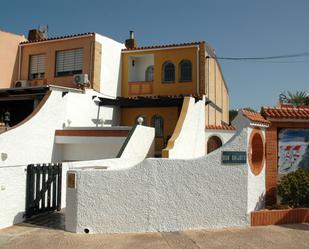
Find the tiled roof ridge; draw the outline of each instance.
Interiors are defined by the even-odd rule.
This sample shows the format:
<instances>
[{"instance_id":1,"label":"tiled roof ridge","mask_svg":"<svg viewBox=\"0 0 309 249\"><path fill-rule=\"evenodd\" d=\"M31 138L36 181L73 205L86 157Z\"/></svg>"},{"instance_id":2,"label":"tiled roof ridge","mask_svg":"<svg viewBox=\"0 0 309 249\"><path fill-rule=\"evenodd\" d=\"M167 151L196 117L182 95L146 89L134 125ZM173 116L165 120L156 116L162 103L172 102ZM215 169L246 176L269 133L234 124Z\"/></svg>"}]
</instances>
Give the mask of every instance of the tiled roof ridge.
<instances>
[{"instance_id":1,"label":"tiled roof ridge","mask_svg":"<svg viewBox=\"0 0 309 249\"><path fill-rule=\"evenodd\" d=\"M94 32L84 32L86 33L82 33L67 35L52 37L36 40L30 41L28 40L20 43L20 44L24 44L40 42L55 40L59 40L69 38L81 37L82 36L93 35L96 33Z\"/></svg>"},{"instance_id":2,"label":"tiled roof ridge","mask_svg":"<svg viewBox=\"0 0 309 249\"><path fill-rule=\"evenodd\" d=\"M293 119L309 119L309 108L289 107L271 107L263 106L261 109L261 114L266 118L272 118Z\"/></svg>"},{"instance_id":3,"label":"tiled roof ridge","mask_svg":"<svg viewBox=\"0 0 309 249\"><path fill-rule=\"evenodd\" d=\"M121 50L124 51L139 50L150 49L165 48L174 47L185 46L198 45L203 43L207 43L204 41L198 41L194 42L180 43L169 44L155 45L154 45L138 47L132 48L127 48Z\"/></svg>"},{"instance_id":4,"label":"tiled roof ridge","mask_svg":"<svg viewBox=\"0 0 309 249\"><path fill-rule=\"evenodd\" d=\"M262 106L262 110L265 109L263 110L268 109L274 109L278 110L285 109L302 110L306 110L306 112L309 108L309 105L303 105L296 107L298 106L290 105L286 105L282 106Z\"/></svg>"},{"instance_id":5,"label":"tiled roof ridge","mask_svg":"<svg viewBox=\"0 0 309 249\"><path fill-rule=\"evenodd\" d=\"M255 123L265 125L269 125L270 123L270 121L266 120L259 112L246 110L247 109L241 109L242 114L252 122Z\"/></svg>"},{"instance_id":6,"label":"tiled roof ridge","mask_svg":"<svg viewBox=\"0 0 309 249\"><path fill-rule=\"evenodd\" d=\"M221 124L223 125L206 125L205 128L208 129L224 130L236 130L236 128L234 126L225 124Z\"/></svg>"},{"instance_id":7,"label":"tiled roof ridge","mask_svg":"<svg viewBox=\"0 0 309 249\"><path fill-rule=\"evenodd\" d=\"M177 98L190 97L201 98L204 96L201 94L175 94L173 95L142 95L130 96L126 97L118 96L118 98L138 99L150 99L167 98Z\"/></svg>"}]
</instances>

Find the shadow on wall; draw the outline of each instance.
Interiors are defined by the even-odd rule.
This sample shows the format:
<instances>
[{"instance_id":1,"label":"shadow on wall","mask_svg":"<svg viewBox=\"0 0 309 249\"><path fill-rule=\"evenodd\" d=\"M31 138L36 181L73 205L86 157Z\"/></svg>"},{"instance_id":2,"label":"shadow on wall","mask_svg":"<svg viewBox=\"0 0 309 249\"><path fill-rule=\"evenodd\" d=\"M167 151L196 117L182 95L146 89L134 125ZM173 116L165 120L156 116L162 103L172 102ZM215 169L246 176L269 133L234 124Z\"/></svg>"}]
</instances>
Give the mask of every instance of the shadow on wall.
<instances>
[{"instance_id":1,"label":"shadow on wall","mask_svg":"<svg viewBox=\"0 0 309 249\"><path fill-rule=\"evenodd\" d=\"M11 77L11 81L10 86L11 88L15 87L15 82L18 78L19 77L18 72L18 50L17 48L16 55L14 65L13 71Z\"/></svg>"},{"instance_id":2,"label":"shadow on wall","mask_svg":"<svg viewBox=\"0 0 309 249\"><path fill-rule=\"evenodd\" d=\"M265 195L263 192L263 194L259 196L258 201L256 204L255 209L254 207L254 211L257 211L263 209L265 206Z\"/></svg>"},{"instance_id":3,"label":"shadow on wall","mask_svg":"<svg viewBox=\"0 0 309 249\"><path fill-rule=\"evenodd\" d=\"M54 139L52 151L51 157L51 161L50 161L51 163L55 163L62 162L63 161L62 150L62 146L60 144L56 144L56 136ZM45 162L45 163L49 163L50 162ZM40 163L42 162L37 162Z\"/></svg>"},{"instance_id":4,"label":"shadow on wall","mask_svg":"<svg viewBox=\"0 0 309 249\"><path fill-rule=\"evenodd\" d=\"M277 189L276 187L272 187L268 189L266 189L266 205L273 205L277 203ZM267 171L265 172L266 174L266 180L267 178Z\"/></svg>"},{"instance_id":5,"label":"shadow on wall","mask_svg":"<svg viewBox=\"0 0 309 249\"><path fill-rule=\"evenodd\" d=\"M25 212L18 212L15 216L13 222L13 224L18 224L23 222L24 220L24 216Z\"/></svg>"}]
</instances>

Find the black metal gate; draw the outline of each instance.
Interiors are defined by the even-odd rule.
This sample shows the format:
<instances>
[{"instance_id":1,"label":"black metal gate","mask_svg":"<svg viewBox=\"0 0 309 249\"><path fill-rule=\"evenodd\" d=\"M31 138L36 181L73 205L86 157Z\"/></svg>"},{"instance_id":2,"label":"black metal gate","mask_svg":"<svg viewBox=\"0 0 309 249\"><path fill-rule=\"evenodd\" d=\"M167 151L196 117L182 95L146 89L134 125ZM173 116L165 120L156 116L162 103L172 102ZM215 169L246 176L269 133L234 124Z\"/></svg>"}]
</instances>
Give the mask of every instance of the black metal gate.
<instances>
[{"instance_id":1,"label":"black metal gate","mask_svg":"<svg viewBox=\"0 0 309 249\"><path fill-rule=\"evenodd\" d=\"M46 212L58 210L58 212L61 208L61 194L62 172L62 166L61 162L56 164L32 164L27 166L26 206L26 210L25 215L27 219L34 215Z\"/></svg>"}]
</instances>

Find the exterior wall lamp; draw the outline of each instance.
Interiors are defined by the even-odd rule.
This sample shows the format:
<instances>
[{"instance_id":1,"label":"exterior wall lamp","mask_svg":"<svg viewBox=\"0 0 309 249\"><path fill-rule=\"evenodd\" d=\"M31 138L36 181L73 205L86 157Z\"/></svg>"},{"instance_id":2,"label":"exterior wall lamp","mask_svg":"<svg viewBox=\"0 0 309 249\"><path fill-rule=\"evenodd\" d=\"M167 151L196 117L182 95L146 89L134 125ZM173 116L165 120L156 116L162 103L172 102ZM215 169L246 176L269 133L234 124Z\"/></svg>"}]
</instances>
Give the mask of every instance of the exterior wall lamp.
<instances>
[{"instance_id":1,"label":"exterior wall lamp","mask_svg":"<svg viewBox=\"0 0 309 249\"><path fill-rule=\"evenodd\" d=\"M9 126L9 124L10 120L11 122L10 116L11 118L11 115L9 111L6 111L4 114L4 122L7 130Z\"/></svg>"},{"instance_id":2,"label":"exterior wall lamp","mask_svg":"<svg viewBox=\"0 0 309 249\"><path fill-rule=\"evenodd\" d=\"M143 125L144 119L142 116L139 116L137 119L137 121L139 125Z\"/></svg>"}]
</instances>

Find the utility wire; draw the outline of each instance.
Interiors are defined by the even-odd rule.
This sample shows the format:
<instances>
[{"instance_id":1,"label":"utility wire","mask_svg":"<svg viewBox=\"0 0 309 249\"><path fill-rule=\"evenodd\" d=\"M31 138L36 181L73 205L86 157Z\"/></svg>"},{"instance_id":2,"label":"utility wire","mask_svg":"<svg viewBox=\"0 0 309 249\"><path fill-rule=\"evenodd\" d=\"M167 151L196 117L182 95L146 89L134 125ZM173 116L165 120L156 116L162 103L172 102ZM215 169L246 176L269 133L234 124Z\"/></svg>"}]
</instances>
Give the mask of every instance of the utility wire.
<instances>
[{"instance_id":1,"label":"utility wire","mask_svg":"<svg viewBox=\"0 0 309 249\"><path fill-rule=\"evenodd\" d=\"M250 60L252 61L247 60L242 62L246 62L258 63L271 64L286 64L301 63L308 63L309 61L309 60L297 60L293 61L295 60L287 61L279 61L275 60L277 61L260 60Z\"/></svg>"},{"instance_id":2,"label":"utility wire","mask_svg":"<svg viewBox=\"0 0 309 249\"><path fill-rule=\"evenodd\" d=\"M224 60L230 60L239 61L244 60L249 61L255 61L272 60L276 59L293 58L305 57L309 56L309 52L304 52L302 53L291 54L281 55L274 56L256 57L216 57L217 59Z\"/></svg>"}]
</instances>

